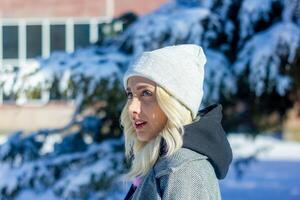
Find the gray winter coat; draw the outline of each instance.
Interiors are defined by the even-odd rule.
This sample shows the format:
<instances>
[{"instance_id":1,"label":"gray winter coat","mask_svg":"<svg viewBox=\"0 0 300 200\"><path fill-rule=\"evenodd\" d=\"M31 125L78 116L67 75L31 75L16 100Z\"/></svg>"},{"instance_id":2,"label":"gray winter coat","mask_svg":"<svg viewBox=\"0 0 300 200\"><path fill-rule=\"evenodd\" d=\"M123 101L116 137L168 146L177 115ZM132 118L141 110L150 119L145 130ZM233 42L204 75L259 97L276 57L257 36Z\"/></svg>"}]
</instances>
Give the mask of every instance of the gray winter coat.
<instances>
[{"instance_id":1,"label":"gray winter coat","mask_svg":"<svg viewBox=\"0 0 300 200\"><path fill-rule=\"evenodd\" d=\"M218 181L213 168L206 156L185 148L181 148L171 156L169 158L161 156L154 166L143 179L141 184L134 193L132 200L208 200L214 200L221 199Z\"/></svg>"},{"instance_id":2,"label":"gray winter coat","mask_svg":"<svg viewBox=\"0 0 300 200\"><path fill-rule=\"evenodd\" d=\"M222 106L218 103L199 111L200 119L188 125L184 126L185 133L183 137L183 147L169 157L162 156L164 155L166 145L161 144L161 154L154 166L143 178L141 183L134 192L130 190L124 199L139 200L190 200L210 200L221 199L218 179L225 178L232 160L232 152L221 123L222 117Z\"/></svg>"}]
</instances>

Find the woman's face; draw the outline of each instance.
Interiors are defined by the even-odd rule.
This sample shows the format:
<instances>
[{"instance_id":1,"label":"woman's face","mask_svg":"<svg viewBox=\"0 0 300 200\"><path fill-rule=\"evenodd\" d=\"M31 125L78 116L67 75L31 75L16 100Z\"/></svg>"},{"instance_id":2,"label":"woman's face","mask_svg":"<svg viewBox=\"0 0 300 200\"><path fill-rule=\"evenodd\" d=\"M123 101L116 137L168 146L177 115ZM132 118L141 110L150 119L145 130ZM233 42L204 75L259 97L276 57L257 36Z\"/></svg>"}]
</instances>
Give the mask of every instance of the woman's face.
<instances>
[{"instance_id":1,"label":"woman's face","mask_svg":"<svg viewBox=\"0 0 300 200\"><path fill-rule=\"evenodd\" d=\"M127 94L128 108L129 115L133 126L135 129L137 135L137 139L144 142L147 142L156 137L159 133L164 127L168 119L159 106L156 99L156 84L152 81L143 77L133 76L128 79L126 93Z\"/></svg>"}]
</instances>

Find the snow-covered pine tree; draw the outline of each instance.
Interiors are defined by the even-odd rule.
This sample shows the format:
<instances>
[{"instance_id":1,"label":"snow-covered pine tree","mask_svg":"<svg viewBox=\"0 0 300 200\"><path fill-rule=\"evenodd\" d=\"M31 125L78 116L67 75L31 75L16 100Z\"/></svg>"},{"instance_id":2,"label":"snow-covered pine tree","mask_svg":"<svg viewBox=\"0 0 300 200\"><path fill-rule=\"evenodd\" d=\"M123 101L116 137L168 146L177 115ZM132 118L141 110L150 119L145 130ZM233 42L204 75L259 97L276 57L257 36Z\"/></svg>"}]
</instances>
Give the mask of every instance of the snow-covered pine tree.
<instances>
[{"instance_id":1,"label":"snow-covered pine tree","mask_svg":"<svg viewBox=\"0 0 300 200\"><path fill-rule=\"evenodd\" d=\"M286 111L294 102L299 101L300 72L300 29L299 0L209 0L199 1L177 0L164 5L155 11L139 18L120 35L104 42L99 46L92 46L85 49L78 49L73 54L61 53L53 53L49 59L39 61L38 67L23 68L17 73L11 71L1 74L0 83L6 95L18 95L32 91L37 88L43 91L55 91L55 98L75 98L78 107L70 124L63 129L51 130L42 130L23 136L20 132L13 135L0 148L0 168L1 173L0 192L1 198L12 198L27 190L41 192L49 191L63 199L118 198L118 188L113 183L124 169L123 161L122 140L104 140L97 138L106 122L113 127L119 128L118 115L124 103L121 82L122 74L133 59L144 51L181 43L194 43L203 46L208 58L206 67L205 94L203 106L215 102L223 103L225 110L225 120L233 118L232 105L238 105L238 109L245 108L249 116L241 115L245 122L234 121L234 125L255 125L255 121L249 122L252 118L260 119L261 115L277 112L282 120ZM83 120L78 117L87 106L94 104L99 100L104 100L108 103L105 109L99 108L98 120L90 116ZM71 127L79 127L78 131L71 131Z\"/></svg>"}]
</instances>

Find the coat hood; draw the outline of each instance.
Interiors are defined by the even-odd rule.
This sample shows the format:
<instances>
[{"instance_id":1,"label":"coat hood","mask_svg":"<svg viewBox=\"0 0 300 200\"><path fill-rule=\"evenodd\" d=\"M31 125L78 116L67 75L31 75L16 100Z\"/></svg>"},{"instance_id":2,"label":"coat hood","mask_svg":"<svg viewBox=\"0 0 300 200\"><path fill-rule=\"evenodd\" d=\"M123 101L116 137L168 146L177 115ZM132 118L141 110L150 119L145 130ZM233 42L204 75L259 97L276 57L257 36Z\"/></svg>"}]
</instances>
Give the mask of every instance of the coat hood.
<instances>
[{"instance_id":1,"label":"coat hood","mask_svg":"<svg viewBox=\"0 0 300 200\"><path fill-rule=\"evenodd\" d=\"M219 104L214 104L199 111L198 114L199 120L192 123L184 126L183 147L192 150L196 152L207 156L210 162L214 168L217 178L221 179L225 178L232 160L232 151L224 130L221 123L222 117L222 106Z\"/></svg>"}]
</instances>

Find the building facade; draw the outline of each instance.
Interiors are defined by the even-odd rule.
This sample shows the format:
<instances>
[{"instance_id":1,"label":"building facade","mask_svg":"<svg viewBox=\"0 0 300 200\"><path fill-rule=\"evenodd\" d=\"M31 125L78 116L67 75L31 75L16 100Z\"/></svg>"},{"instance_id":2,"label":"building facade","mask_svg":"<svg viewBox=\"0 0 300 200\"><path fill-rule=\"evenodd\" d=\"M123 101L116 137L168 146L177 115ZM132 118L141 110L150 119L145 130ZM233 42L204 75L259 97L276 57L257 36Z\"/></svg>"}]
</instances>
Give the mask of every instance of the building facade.
<instances>
[{"instance_id":1,"label":"building facade","mask_svg":"<svg viewBox=\"0 0 300 200\"><path fill-rule=\"evenodd\" d=\"M79 47L84 47L101 39L101 31L105 31L109 32L109 27L104 24L109 24L112 19L126 12L133 12L139 15L152 11L167 0L146 1L142 0L38 0L0 0L0 67L9 65L21 67L33 61L37 57L47 58L52 51L61 51L72 52ZM122 28L122 25L118 24L112 29L119 32Z\"/></svg>"}]
</instances>

